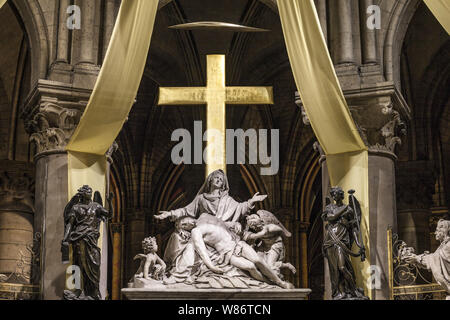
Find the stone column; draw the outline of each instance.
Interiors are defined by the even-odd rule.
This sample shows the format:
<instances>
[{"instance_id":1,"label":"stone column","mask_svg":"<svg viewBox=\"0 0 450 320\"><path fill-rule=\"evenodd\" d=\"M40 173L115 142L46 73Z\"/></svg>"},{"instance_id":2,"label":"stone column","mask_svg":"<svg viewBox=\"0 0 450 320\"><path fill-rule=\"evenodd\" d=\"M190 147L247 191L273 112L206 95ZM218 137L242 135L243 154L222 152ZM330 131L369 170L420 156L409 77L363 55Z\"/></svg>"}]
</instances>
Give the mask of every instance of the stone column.
<instances>
[{"instance_id":1,"label":"stone column","mask_svg":"<svg viewBox=\"0 0 450 320\"><path fill-rule=\"evenodd\" d=\"M136 272L139 265L133 259L134 256L142 252L142 242L145 237L145 210L141 209L126 209L127 214L124 229L125 227L126 245L125 258L126 263L125 268L125 275L126 279L123 279L128 282Z\"/></svg>"},{"instance_id":2,"label":"stone column","mask_svg":"<svg viewBox=\"0 0 450 320\"><path fill-rule=\"evenodd\" d=\"M300 256L301 266L301 288L308 288L309 286L308 257L308 232L310 224L305 222L300 222L299 226L300 242L300 250L301 258Z\"/></svg>"},{"instance_id":3,"label":"stone column","mask_svg":"<svg viewBox=\"0 0 450 320\"><path fill-rule=\"evenodd\" d=\"M57 44L57 62L68 63L69 49L69 31L67 27L67 17L68 19L67 9L70 5L70 0L60 0L59 15L58 33Z\"/></svg>"},{"instance_id":4,"label":"stone column","mask_svg":"<svg viewBox=\"0 0 450 320\"><path fill-rule=\"evenodd\" d=\"M120 300L121 280L121 258L122 244L123 224L121 223L113 222L111 225L113 249L112 268L112 286L111 291L112 289L111 296L112 300Z\"/></svg>"},{"instance_id":5,"label":"stone column","mask_svg":"<svg viewBox=\"0 0 450 320\"><path fill-rule=\"evenodd\" d=\"M72 67L69 60L69 53L71 49L70 36L69 37L70 32L67 26L67 21L70 15L67 13L67 9L70 5L70 0L59 0L59 10L57 30L56 53L56 58L54 62L50 65L49 75L49 79L66 83L70 83L72 78Z\"/></svg>"},{"instance_id":6,"label":"stone column","mask_svg":"<svg viewBox=\"0 0 450 320\"><path fill-rule=\"evenodd\" d=\"M373 0L360 0L360 11L361 31L362 53L362 60L363 64L372 64L378 62L377 58L376 41L376 30L372 30L367 27L367 8L373 4Z\"/></svg>"},{"instance_id":7,"label":"stone column","mask_svg":"<svg viewBox=\"0 0 450 320\"><path fill-rule=\"evenodd\" d=\"M321 167L322 179L322 197L323 201L322 206L324 210L326 206L326 198L329 197L330 185L330 181L327 166L326 160L326 156L323 150L318 142L314 142L314 150L320 155L319 162ZM324 300L331 300L332 296L331 283L329 273L328 261L324 256ZM325 233L325 228L323 232Z\"/></svg>"},{"instance_id":8,"label":"stone column","mask_svg":"<svg viewBox=\"0 0 450 320\"><path fill-rule=\"evenodd\" d=\"M374 280L372 288L372 300L386 300L390 298L387 240L387 230L391 227L396 233L397 227L395 164L397 158L395 154L396 146L401 144L401 137L406 134L406 126L402 119L411 116L407 113L408 107L402 103L404 101L394 87L390 87L371 93L362 92L355 96L347 95L347 99L354 119L363 140L369 149L368 163L369 183L369 226L370 256L371 270L364 271L369 275L379 276L380 287L376 287Z\"/></svg>"},{"instance_id":9,"label":"stone column","mask_svg":"<svg viewBox=\"0 0 450 320\"><path fill-rule=\"evenodd\" d=\"M327 7L326 0L314 0L316 8L319 18L322 30L323 33L326 41L327 41L328 36L327 17Z\"/></svg>"},{"instance_id":10,"label":"stone column","mask_svg":"<svg viewBox=\"0 0 450 320\"><path fill-rule=\"evenodd\" d=\"M114 269L114 259L117 258L117 254L119 254L119 260L120 258L120 252L118 253L114 250L116 249L114 245L115 235L114 230L117 230L116 221L117 223L117 212L115 212L116 208L110 208L108 204L105 202L108 210L112 210L114 211L114 215L111 221L107 223L104 223L102 242L101 255L101 263L100 288L100 292L104 300L108 295L112 296L112 292L107 292L108 280L108 256L109 252L108 248L110 231L111 229L113 236L113 246L112 250L113 256L113 267ZM110 177L111 173L111 167L113 163L112 155L118 149L118 145L115 141L108 150L106 154L107 161L106 170L106 180L105 197L108 197L111 191ZM113 276L115 271L112 268ZM120 267L119 270L120 273Z\"/></svg>"},{"instance_id":11,"label":"stone column","mask_svg":"<svg viewBox=\"0 0 450 320\"><path fill-rule=\"evenodd\" d=\"M330 24L334 30L332 36L332 47L334 55L334 63L337 64L348 64L346 63L355 64L356 63L354 51L353 38L352 15L352 1L346 0L335 0L329 2L331 17L331 22Z\"/></svg>"},{"instance_id":12,"label":"stone column","mask_svg":"<svg viewBox=\"0 0 450 320\"><path fill-rule=\"evenodd\" d=\"M103 51L102 49L103 55L103 59L105 57L113 31L115 22L115 1L113 0L106 0L105 7L105 18L103 40Z\"/></svg>"},{"instance_id":13,"label":"stone column","mask_svg":"<svg viewBox=\"0 0 450 320\"><path fill-rule=\"evenodd\" d=\"M34 215L34 165L30 163L5 160L0 160L0 167L2 170L0 173L0 278L0 282L23 284L32 284L32 270L35 271L33 264L35 263L33 254L39 254L38 249L34 252L30 251L33 249L34 235L33 221Z\"/></svg>"},{"instance_id":14,"label":"stone column","mask_svg":"<svg viewBox=\"0 0 450 320\"><path fill-rule=\"evenodd\" d=\"M410 161L406 162L400 162L397 168L397 178L399 183L397 188L398 200L397 209L398 207L398 234L400 239L406 242L408 246L415 248L416 252L420 253L430 250L430 230L429 226L431 213L432 201L432 197L434 190L434 180L432 164L428 161Z\"/></svg>"},{"instance_id":15,"label":"stone column","mask_svg":"<svg viewBox=\"0 0 450 320\"><path fill-rule=\"evenodd\" d=\"M99 2L90 0L79 0L81 7L81 18L82 28L76 31L74 37L74 46L77 49L72 62L74 66L73 81L74 86L82 88L90 89L94 87L100 68L97 63L97 59L99 43L98 30L99 26L96 23L96 11L99 5Z\"/></svg>"},{"instance_id":16,"label":"stone column","mask_svg":"<svg viewBox=\"0 0 450 320\"><path fill-rule=\"evenodd\" d=\"M52 300L61 300L65 286L66 270L67 265L63 265L61 261L61 243L64 231L63 213L68 200L68 182L66 145L78 122L89 97L90 91L74 88L70 86L64 86L60 83L44 80L40 80L25 103L25 107L22 116L27 131L30 135L30 140L35 148L36 181L35 186L35 206L34 229L41 234L42 240L40 286L41 299Z\"/></svg>"},{"instance_id":17,"label":"stone column","mask_svg":"<svg viewBox=\"0 0 450 320\"><path fill-rule=\"evenodd\" d=\"M78 64L82 64L95 65L96 61L94 46L94 41L95 37L94 34L95 6L95 2L90 0L82 0L81 17L82 23L82 27L80 49L80 56Z\"/></svg>"},{"instance_id":18,"label":"stone column","mask_svg":"<svg viewBox=\"0 0 450 320\"><path fill-rule=\"evenodd\" d=\"M370 261L374 272L379 273L381 286L378 288L372 287L372 298L376 300L389 299L389 283L388 275L389 269L387 252L387 231L390 226L396 232L397 224L397 217L395 189L395 162L396 158L395 151L397 145L401 143L400 136L405 135L406 127L401 118L410 116L408 112L409 108L404 104L404 100L393 86L389 87L384 86L376 90L369 88L366 93L362 90L356 94L347 94L346 97L355 122L362 138L369 150L368 168L369 180L369 239ZM326 156L317 142L314 147L321 155L320 161L322 168L322 188L324 203L329 194L330 182L326 162ZM331 286L329 278L328 264L325 259L325 299L331 299ZM358 189L355 195L358 199ZM365 272L371 273L371 269Z\"/></svg>"}]
</instances>

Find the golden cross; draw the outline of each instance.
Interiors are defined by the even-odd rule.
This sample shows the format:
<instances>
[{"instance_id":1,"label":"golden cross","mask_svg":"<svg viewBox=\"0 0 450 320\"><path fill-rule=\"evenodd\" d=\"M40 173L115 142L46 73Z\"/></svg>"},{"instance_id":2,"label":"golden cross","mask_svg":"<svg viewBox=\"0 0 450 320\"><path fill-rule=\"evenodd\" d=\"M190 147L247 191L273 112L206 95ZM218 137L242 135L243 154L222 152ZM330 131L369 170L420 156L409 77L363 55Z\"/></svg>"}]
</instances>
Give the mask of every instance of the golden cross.
<instances>
[{"instance_id":1,"label":"golden cross","mask_svg":"<svg viewBox=\"0 0 450 320\"><path fill-rule=\"evenodd\" d=\"M218 169L226 170L226 143L225 139L226 133L226 104L240 105L257 104L273 104L273 91L272 87L226 87L225 82L225 55L207 55L207 87L184 87L160 88L158 105L190 105L207 104L207 130L213 129L217 130L218 135L208 136L206 155L206 175ZM215 149L213 145L220 147Z\"/></svg>"}]
</instances>

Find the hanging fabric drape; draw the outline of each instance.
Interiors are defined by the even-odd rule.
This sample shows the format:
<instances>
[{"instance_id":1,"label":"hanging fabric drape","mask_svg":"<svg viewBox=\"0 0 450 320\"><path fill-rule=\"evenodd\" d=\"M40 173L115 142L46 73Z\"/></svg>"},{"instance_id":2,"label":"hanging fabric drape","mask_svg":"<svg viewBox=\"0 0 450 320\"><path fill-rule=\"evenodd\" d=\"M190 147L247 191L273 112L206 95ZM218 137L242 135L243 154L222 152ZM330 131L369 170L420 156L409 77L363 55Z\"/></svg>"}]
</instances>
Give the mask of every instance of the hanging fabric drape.
<instances>
[{"instance_id":1,"label":"hanging fabric drape","mask_svg":"<svg viewBox=\"0 0 450 320\"><path fill-rule=\"evenodd\" d=\"M449 35L450 33L450 1L448 0L424 0L425 3L436 18L447 32Z\"/></svg>"},{"instance_id":2,"label":"hanging fabric drape","mask_svg":"<svg viewBox=\"0 0 450 320\"><path fill-rule=\"evenodd\" d=\"M370 267L369 220L368 160L367 148L362 140L354 123L338 80L321 28L313 0L278 0L278 6L288 53L298 91L314 132L320 144L327 156L327 164L331 182L333 186L341 186L345 191L356 189L355 195L360 202L362 211L362 228L363 238L367 251L367 259L363 264L359 258L352 258L355 269L358 285L364 288L366 293L370 298L371 292L367 286L367 275L365 271Z\"/></svg>"},{"instance_id":3,"label":"hanging fabric drape","mask_svg":"<svg viewBox=\"0 0 450 320\"><path fill-rule=\"evenodd\" d=\"M99 191L104 199L106 190L106 153L118 135L132 107L141 81L147 58L159 0L122 0L118 16L106 55L100 72L87 106L77 127L66 148L68 152L68 196L70 200L82 185L90 185L94 191ZM100 228L100 236L98 244L102 251L106 248L104 234L104 223ZM106 276L101 273L101 278Z\"/></svg>"},{"instance_id":4,"label":"hanging fabric drape","mask_svg":"<svg viewBox=\"0 0 450 320\"><path fill-rule=\"evenodd\" d=\"M7 1L8 0L0 0L0 10L3 6Z\"/></svg>"},{"instance_id":5,"label":"hanging fabric drape","mask_svg":"<svg viewBox=\"0 0 450 320\"><path fill-rule=\"evenodd\" d=\"M99 191L105 200L105 180L106 160L105 153L117 137L132 107L139 87L146 62L158 5L158 0L123 0L119 12L117 20L105 58L104 62L87 106L79 123L73 135L66 148L68 152L69 198L73 196L81 185L86 184Z\"/></svg>"}]
</instances>

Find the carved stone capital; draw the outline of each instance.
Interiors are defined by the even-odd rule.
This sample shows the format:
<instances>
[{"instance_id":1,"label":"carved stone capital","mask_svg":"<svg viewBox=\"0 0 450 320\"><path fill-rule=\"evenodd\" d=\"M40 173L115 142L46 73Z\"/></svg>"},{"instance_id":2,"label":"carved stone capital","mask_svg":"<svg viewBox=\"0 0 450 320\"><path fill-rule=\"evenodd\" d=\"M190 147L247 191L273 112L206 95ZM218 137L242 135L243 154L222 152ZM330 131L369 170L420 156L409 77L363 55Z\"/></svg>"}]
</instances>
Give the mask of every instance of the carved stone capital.
<instances>
[{"instance_id":1,"label":"carved stone capital","mask_svg":"<svg viewBox=\"0 0 450 320\"><path fill-rule=\"evenodd\" d=\"M315 141L313 145L313 150L320 155L319 162L321 163L326 160L326 155L323 149L318 141Z\"/></svg>"},{"instance_id":2,"label":"carved stone capital","mask_svg":"<svg viewBox=\"0 0 450 320\"><path fill-rule=\"evenodd\" d=\"M112 155L117 151L119 147L117 142L115 140L112 145L110 147L106 153L107 160L111 165L113 162L113 160Z\"/></svg>"},{"instance_id":3,"label":"carved stone capital","mask_svg":"<svg viewBox=\"0 0 450 320\"><path fill-rule=\"evenodd\" d=\"M298 91L296 91L295 94L295 103L301 110L302 117L303 121L304 124L309 126L310 125L310 121L306 113L306 111L301 100L300 95Z\"/></svg>"},{"instance_id":4,"label":"carved stone capital","mask_svg":"<svg viewBox=\"0 0 450 320\"><path fill-rule=\"evenodd\" d=\"M0 210L17 210L23 212L34 213L35 182L34 175L34 164L13 161L5 160L0 160L0 166L2 169L0 172Z\"/></svg>"},{"instance_id":5,"label":"carved stone capital","mask_svg":"<svg viewBox=\"0 0 450 320\"><path fill-rule=\"evenodd\" d=\"M402 142L401 138L405 136L407 131L406 121L410 119L410 111L408 106L399 92L392 86L388 84L387 85L363 89L359 92L347 92L346 96L351 113L361 137L364 142L371 152L389 154L395 158L396 149Z\"/></svg>"},{"instance_id":6,"label":"carved stone capital","mask_svg":"<svg viewBox=\"0 0 450 320\"><path fill-rule=\"evenodd\" d=\"M369 147L369 151L376 153L386 153L395 158L396 146L401 144L401 139L406 133L407 128L406 123L411 117L411 110L402 96L391 82L387 82L365 87L362 87L357 90L348 90L344 92L353 119L363 141ZM295 103L302 109L303 122L307 125L311 125L307 116L298 92L295 93ZM318 148L316 151L321 152Z\"/></svg>"},{"instance_id":7,"label":"carved stone capital","mask_svg":"<svg viewBox=\"0 0 450 320\"><path fill-rule=\"evenodd\" d=\"M79 121L90 96L90 90L78 89L56 82L44 80L40 80L28 98L23 109L21 116L24 121L26 131L30 136L30 140L36 147L36 155L47 152L63 152Z\"/></svg>"},{"instance_id":8,"label":"carved stone capital","mask_svg":"<svg viewBox=\"0 0 450 320\"><path fill-rule=\"evenodd\" d=\"M363 127L359 122L357 125L358 130L364 142L369 148L372 151L383 151L395 154L396 146L402 143L401 137L406 135L406 125L402 120L400 114L394 108L392 103L379 106L381 114L377 118L381 121L385 122L383 126L374 128L366 125Z\"/></svg>"}]
</instances>

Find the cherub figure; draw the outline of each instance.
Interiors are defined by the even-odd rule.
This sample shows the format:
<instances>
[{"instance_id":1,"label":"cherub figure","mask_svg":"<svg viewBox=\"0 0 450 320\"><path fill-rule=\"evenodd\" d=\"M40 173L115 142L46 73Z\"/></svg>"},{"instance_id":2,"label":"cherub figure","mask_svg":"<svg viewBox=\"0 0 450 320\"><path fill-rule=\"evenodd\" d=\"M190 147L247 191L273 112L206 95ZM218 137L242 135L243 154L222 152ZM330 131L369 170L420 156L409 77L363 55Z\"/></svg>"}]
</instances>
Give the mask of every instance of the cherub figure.
<instances>
[{"instance_id":1,"label":"cherub figure","mask_svg":"<svg viewBox=\"0 0 450 320\"><path fill-rule=\"evenodd\" d=\"M142 243L142 247L144 251L144 254L139 254L134 257L134 260L141 259L140 266L135 276L139 278L149 279L153 279L158 281L163 280L166 269L166 265L164 261L157 255L158 246L155 237L149 237L144 239Z\"/></svg>"},{"instance_id":2,"label":"cherub figure","mask_svg":"<svg viewBox=\"0 0 450 320\"><path fill-rule=\"evenodd\" d=\"M283 237L291 237L291 233L287 230L271 212L263 210L259 210L256 214L249 215L247 218L247 229L244 233L244 240L252 244L258 253L267 263L274 270L279 274L281 274L281 269L286 268L295 274L296 270L292 264L283 262L285 258L285 247L283 243Z\"/></svg>"}]
</instances>

